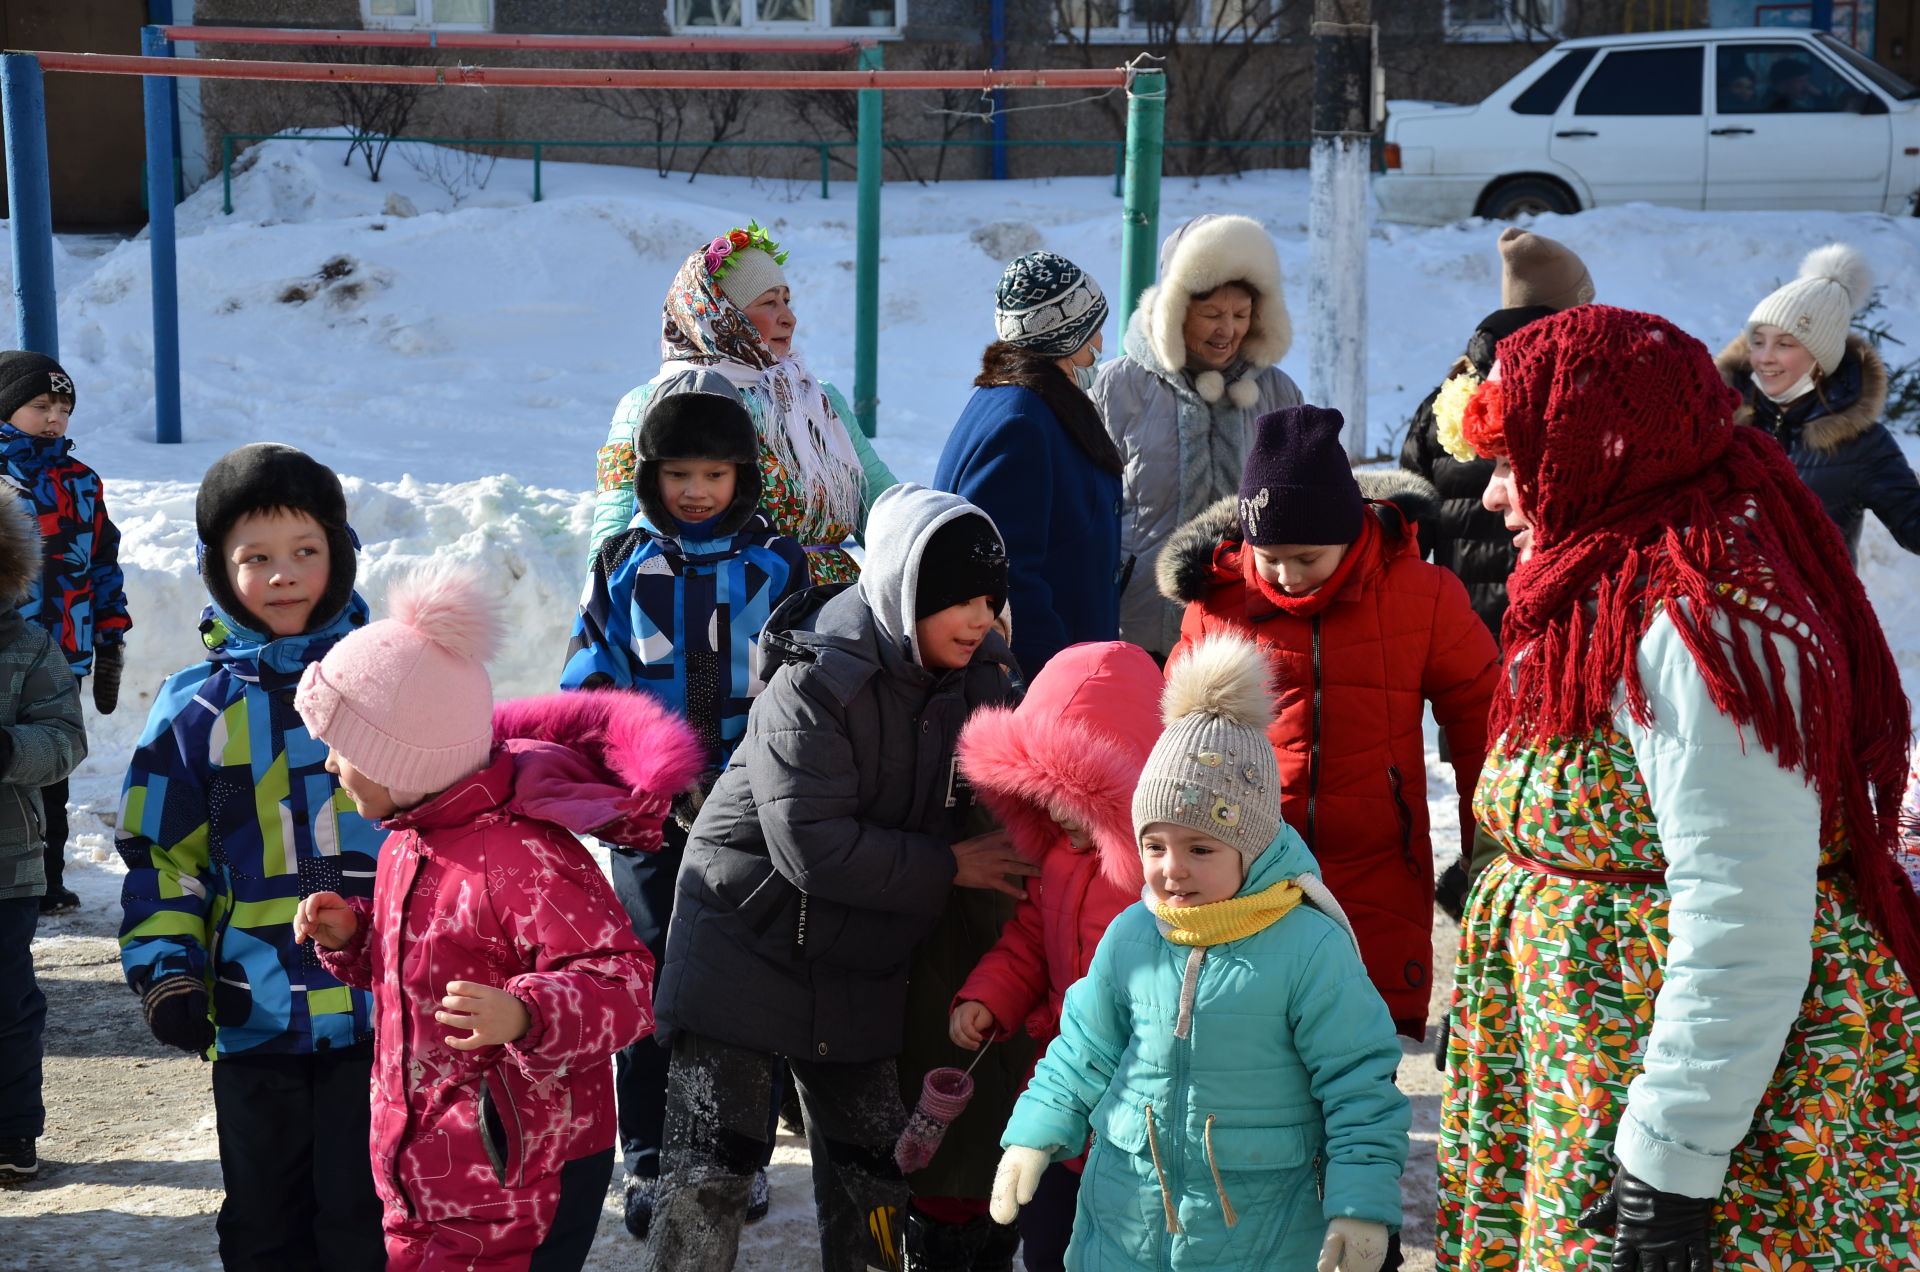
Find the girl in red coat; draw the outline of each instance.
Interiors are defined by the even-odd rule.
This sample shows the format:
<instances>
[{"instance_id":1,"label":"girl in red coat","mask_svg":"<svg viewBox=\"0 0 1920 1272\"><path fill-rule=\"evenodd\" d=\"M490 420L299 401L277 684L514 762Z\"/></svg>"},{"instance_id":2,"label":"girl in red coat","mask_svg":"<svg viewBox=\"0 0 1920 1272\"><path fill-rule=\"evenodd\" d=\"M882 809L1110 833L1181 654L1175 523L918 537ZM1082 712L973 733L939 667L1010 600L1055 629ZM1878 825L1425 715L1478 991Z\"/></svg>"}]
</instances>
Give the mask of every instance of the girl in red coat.
<instances>
[{"instance_id":1,"label":"girl in red coat","mask_svg":"<svg viewBox=\"0 0 1920 1272\"><path fill-rule=\"evenodd\" d=\"M1172 663L1194 642L1217 631L1250 634L1267 650L1275 672L1276 719L1269 731L1283 780L1283 819L1308 841L1327 883L1353 922L1369 973L1403 1035L1423 1037L1431 986L1433 855L1429 834L1423 713L1428 702L1449 744L1461 806L1461 849L1470 853L1473 824L1468 803L1485 754L1487 717L1499 663L1497 646L1453 573L1422 560L1415 528L1435 505L1431 485L1406 473L1361 474L1378 498L1364 496L1339 439L1342 419L1338 412L1300 405L1258 419L1238 498L1223 500L1170 539L1156 567L1162 592L1187 606Z\"/></svg>"},{"instance_id":2,"label":"girl in red coat","mask_svg":"<svg viewBox=\"0 0 1920 1272\"><path fill-rule=\"evenodd\" d=\"M1161 730L1162 675L1146 651L1122 641L1073 645L1048 661L1017 708L982 708L961 731L957 751L960 770L1006 827L1017 849L1042 868L994 947L984 956L955 998L949 1029L954 1044L970 1049L1025 1028L1039 1055L1057 1034L1066 989L1086 974L1100 937L1116 915L1139 898L1144 882L1130 818L1133 788ZM1028 1272L1058 1272L1071 1230L1082 1159L1052 1166L1019 1220Z\"/></svg>"},{"instance_id":3,"label":"girl in red coat","mask_svg":"<svg viewBox=\"0 0 1920 1272\"><path fill-rule=\"evenodd\" d=\"M387 827L371 905L322 891L303 898L295 918L296 939L314 938L324 965L344 983L374 990L375 1049L371 1152L391 1272L520 1272L583 1266L611 1175L615 1120L610 1056L652 1030L651 959L577 832L653 851L671 799L704 765L693 731L645 697L621 693L567 694L494 706L484 664L498 625L471 575L442 569L402 580L388 594L394 617L353 632L303 675L295 704L360 814Z\"/></svg>"}]
</instances>

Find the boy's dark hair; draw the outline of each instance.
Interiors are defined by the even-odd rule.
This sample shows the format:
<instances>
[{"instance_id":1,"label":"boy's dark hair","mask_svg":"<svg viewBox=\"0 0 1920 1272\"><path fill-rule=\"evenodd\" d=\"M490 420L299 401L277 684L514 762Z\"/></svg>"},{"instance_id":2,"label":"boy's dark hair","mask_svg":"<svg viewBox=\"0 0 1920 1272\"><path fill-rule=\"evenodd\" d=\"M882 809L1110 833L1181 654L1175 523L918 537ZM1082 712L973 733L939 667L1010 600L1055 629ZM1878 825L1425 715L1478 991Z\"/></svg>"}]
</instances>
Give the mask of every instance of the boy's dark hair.
<instances>
[{"instance_id":1,"label":"boy's dark hair","mask_svg":"<svg viewBox=\"0 0 1920 1272\"><path fill-rule=\"evenodd\" d=\"M296 448L276 443L253 443L229 452L206 470L196 501L196 524L202 548L201 574L215 605L233 618L264 634L269 630L264 621L241 604L226 573L225 539L238 519L254 513L291 512L309 515L323 528L329 548L329 579L325 590L312 609L308 631L331 623L348 606L357 573L357 543L348 527L345 494L334 471Z\"/></svg>"},{"instance_id":2,"label":"boy's dark hair","mask_svg":"<svg viewBox=\"0 0 1920 1272\"><path fill-rule=\"evenodd\" d=\"M14 413L27 403L44 394L67 398L71 405L77 402L74 382L57 361L42 354L23 350L0 351L0 421L10 421Z\"/></svg>"},{"instance_id":3,"label":"boy's dark hair","mask_svg":"<svg viewBox=\"0 0 1920 1272\"><path fill-rule=\"evenodd\" d=\"M733 499L718 524L706 535L718 539L738 532L758 509L763 491L757 430L745 406L735 397L699 391L679 391L655 399L648 406L635 439L636 468L634 482L636 501L650 524L664 533L671 533L678 524L660 494L658 467L663 461L698 460L734 464L738 472Z\"/></svg>"}]
</instances>

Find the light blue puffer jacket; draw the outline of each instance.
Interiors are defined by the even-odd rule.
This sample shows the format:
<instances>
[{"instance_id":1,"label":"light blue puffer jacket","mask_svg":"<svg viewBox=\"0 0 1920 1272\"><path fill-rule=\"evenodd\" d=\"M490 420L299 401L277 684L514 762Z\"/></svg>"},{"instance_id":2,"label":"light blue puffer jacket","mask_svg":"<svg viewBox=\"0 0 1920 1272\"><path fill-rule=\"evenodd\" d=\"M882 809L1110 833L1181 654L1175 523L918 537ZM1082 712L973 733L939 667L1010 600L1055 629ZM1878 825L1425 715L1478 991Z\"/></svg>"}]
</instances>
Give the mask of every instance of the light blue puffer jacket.
<instances>
[{"instance_id":1,"label":"light blue puffer jacket","mask_svg":"<svg viewBox=\"0 0 1920 1272\"><path fill-rule=\"evenodd\" d=\"M1165 940L1152 913L1137 903L1119 916L1102 939L1089 972L1066 996L1061 1035L1049 1048L1008 1124L1002 1142L1052 1150L1056 1161L1074 1157L1094 1131L1066 1265L1073 1272L1266 1272L1313 1267L1329 1219L1342 1215L1398 1228L1411 1108L1392 1082L1401 1052L1387 1011L1341 923L1306 903L1253 936L1209 948L1199 974L1188 1039L1174 1036L1188 949ZM1243 884L1244 895L1318 869L1303 840L1285 825ZM1181 1232L1168 1233L1162 1188L1176 1209ZM1238 1220L1229 1227L1222 1194Z\"/></svg>"}]
</instances>

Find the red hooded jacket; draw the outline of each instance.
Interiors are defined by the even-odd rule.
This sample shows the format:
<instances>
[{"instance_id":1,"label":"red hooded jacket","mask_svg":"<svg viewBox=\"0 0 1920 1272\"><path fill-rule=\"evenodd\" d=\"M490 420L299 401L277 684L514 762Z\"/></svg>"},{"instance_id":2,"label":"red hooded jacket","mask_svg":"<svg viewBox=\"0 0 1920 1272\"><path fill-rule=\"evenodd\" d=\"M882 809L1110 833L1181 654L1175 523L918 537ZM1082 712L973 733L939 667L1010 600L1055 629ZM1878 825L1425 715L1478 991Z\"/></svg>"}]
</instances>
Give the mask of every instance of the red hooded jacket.
<instances>
[{"instance_id":1,"label":"red hooded jacket","mask_svg":"<svg viewBox=\"0 0 1920 1272\"><path fill-rule=\"evenodd\" d=\"M1499 668L1499 650L1453 573L1420 559L1416 522L1435 501L1429 484L1408 474L1359 474L1363 490L1391 495L1369 503L1380 527L1349 550L1366 554L1339 580L1283 609L1248 581L1252 556L1243 547L1236 500L1228 497L1181 529L1163 550L1158 569L1162 593L1187 606L1172 662L1203 636L1228 630L1252 636L1269 652L1276 678L1276 721L1269 731L1282 777L1282 818L1305 838L1320 865L1323 878L1353 922L1370 975L1401 1032L1417 1038L1424 1032L1430 994L1434 863L1429 831L1423 715L1428 701L1448 743L1461 804L1462 852L1472 848L1471 797L1487 747L1487 718Z\"/></svg>"}]
</instances>

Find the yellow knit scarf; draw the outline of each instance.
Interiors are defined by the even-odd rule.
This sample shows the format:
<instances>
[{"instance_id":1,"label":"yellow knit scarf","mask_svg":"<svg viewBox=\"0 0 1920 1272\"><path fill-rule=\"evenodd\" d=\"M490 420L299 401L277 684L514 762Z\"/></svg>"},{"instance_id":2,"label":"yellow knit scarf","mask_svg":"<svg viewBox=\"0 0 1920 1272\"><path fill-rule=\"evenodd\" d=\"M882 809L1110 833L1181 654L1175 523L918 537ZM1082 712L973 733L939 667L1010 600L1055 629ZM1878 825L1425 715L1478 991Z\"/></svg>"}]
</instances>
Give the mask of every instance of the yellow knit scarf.
<instances>
[{"instance_id":1,"label":"yellow knit scarf","mask_svg":"<svg viewBox=\"0 0 1920 1272\"><path fill-rule=\"evenodd\" d=\"M1260 892L1194 907L1171 907L1152 903L1148 908L1170 929L1163 933L1168 941L1177 945L1207 947L1243 938L1260 931L1282 918L1302 901L1305 894L1297 884L1289 880L1282 880Z\"/></svg>"}]
</instances>

